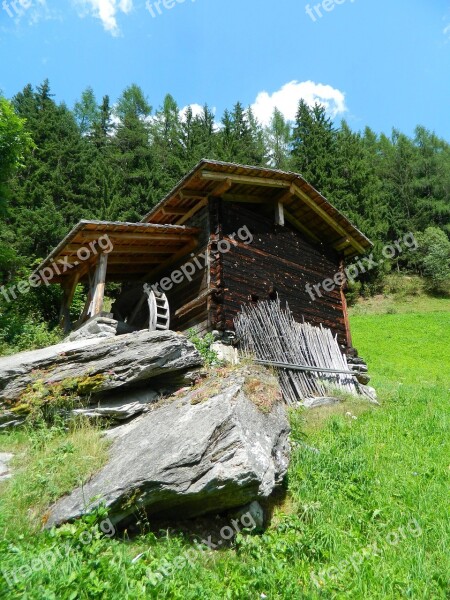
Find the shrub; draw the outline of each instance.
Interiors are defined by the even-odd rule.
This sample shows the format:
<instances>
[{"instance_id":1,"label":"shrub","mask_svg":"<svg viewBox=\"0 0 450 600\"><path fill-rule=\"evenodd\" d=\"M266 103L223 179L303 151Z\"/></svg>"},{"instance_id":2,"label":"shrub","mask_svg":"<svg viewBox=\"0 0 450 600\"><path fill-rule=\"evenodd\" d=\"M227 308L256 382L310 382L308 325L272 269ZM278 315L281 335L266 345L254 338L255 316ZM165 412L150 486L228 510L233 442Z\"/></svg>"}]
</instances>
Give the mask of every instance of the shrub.
<instances>
[{"instance_id":1,"label":"shrub","mask_svg":"<svg viewBox=\"0 0 450 600\"><path fill-rule=\"evenodd\" d=\"M417 235L419 246L419 253L418 257L419 267L426 278L428 283L428 287L431 291L440 293L448 291L450 283L450 241L444 231L435 227L429 227L422 233Z\"/></svg>"},{"instance_id":2,"label":"shrub","mask_svg":"<svg viewBox=\"0 0 450 600\"><path fill-rule=\"evenodd\" d=\"M192 342L204 360L205 364L209 366L215 364L219 364L218 354L210 348L215 341L214 337L211 333L207 333L204 337L199 336L197 332L193 329L190 329L187 335L188 339Z\"/></svg>"},{"instance_id":3,"label":"shrub","mask_svg":"<svg viewBox=\"0 0 450 600\"><path fill-rule=\"evenodd\" d=\"M383 293L386 295L395 295L401 297L421 295L424 291L424 279L417 275L406 275L399 273L392 273L385 277L383 288Z\"/></svg>"},{"instance_id":4,"label":"shrub","mask_svg":"<svg viewBox=\"0 0 450 600\"><path fill-rule=\"evenodd\" d=\"M349 283L348 288L346 292L346 297L348 305L351 306L355 305L361 293L361 282L357 281L353 283Z\"/></svg>"}]
</instances>

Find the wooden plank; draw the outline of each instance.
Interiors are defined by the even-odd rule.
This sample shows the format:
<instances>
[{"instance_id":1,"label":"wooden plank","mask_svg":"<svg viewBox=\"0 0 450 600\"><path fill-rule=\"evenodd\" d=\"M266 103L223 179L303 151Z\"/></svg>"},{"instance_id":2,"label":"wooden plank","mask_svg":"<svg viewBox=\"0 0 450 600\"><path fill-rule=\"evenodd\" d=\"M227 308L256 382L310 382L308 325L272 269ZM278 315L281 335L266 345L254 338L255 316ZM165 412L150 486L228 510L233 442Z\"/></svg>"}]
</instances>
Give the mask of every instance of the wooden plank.
<instances>
[{"instance_id":1,"label":"wooden plank","mask_svg":"<svg viewBox=\"0 0 450 600\"><path fill-rule=\"evenodd\" d=\"M163 207L162 209L161 207L161 211L164 215L175 216L182 216L186 213L185 209L177 208Z\"/></svg>"},{"instance_id":2,"label":"wooden plank","mask_svg":"<svg viewBox=\"0 0 450 600\"><path fill-rule=\"evenodd\" d=\"M187 221L192 217L208 203L208 198L204 198L193 207L180 219L177 221L176 225L181 225Z\"/></svg>"},{"instance_id":3,"label":"wooden plank","mask_svg":"<svg viewBox=\"0 0 450 600\"><path fill-rule=\"evenodd\" d=\"M320 242L320 239L307 227L297 219L285 208L284 213L285 219L292 225L307 236L309 238L315 242Z\"/></svg>"},{"instance_id":4,"label":"wooden plank","mask_svg":"<svg viewBox=\"0 0 450 600\"><path fill-rule=\"evenodd\" d=\"M133 241L165 241L178 242L189 241L193 237L192 233L155 233L151 231L147 233L123 233L121 232L116 234L112 231L109 235L109 238L114 245L122 240ZM79 236L82 241L98 240L98 233L81 232Z\"/></svg>"},{"instance_id":5,"label":"wooden plank","mask_svg":"<svg viewBox=\"0 0 450 600\"><path fill-rule=\"evenodd\" d=\"M128 265L132 266L134 264L158 264L162 261L165 261L169 255L168 253L162 253L158 255L154 254L141 256L130 253L125 254L115 254L109 255L109 265ZM77 266L83 264L75 256L69 256L64 263Z\"/></svg>"},{"instance_id":6,"label":"wooden plank","mask_svg":"<svg viewBox=\"0 0 450 600\"><path fill-rule=\"evenodd\" d=\"M295 196L294 191L292 184L289 189L289 190L282 192L282 194L277 198L276 199L277 201L284 204L284 203L289 201L293 199L294 194Z\"/></svg>"},{"instance_id":7,"label":"wooden plank","mask_svg":"<svg viewBox=\"0 0 450 600\"><path fill-rule=\"evenodd\" d=\"M260 196L247 194L231 194L227 193L220 196L224 200L230 202L240 203L263 204L271 200Z\"/></svg>"},{"instance_id":8,"label":"wooden plank","mask_svg":"<svg viewBox=\"0 0 450 600\"><path fill-rule=\"evenodd\" d=\"M194 199L207 199L209 194L205 192L192 190L181 190L178 194L181 200Z\"/></svg>"},{"instance_id":9,"label":"wooden plank","mask_svg":"<svg viewBox=\"0 0 450 600\"><path fill-rule=\"evenodd\" d=\"M140 254L171 254L179 250L180 245L174 245L170 246L166 245L152 245L154 246L146 245L123 245L119 243L116 243L113 250L110 254L110 257L119 254L133 254L131 255ZM74 244L69 244L62 253L61 256L68 255L72 253L75 253L80 249L80 245Z\"/></svg>"},{"instance_id":10,"label":"wooden plank","mask_svg":"<svg viewBox=\"0 0 450 600\"><path fill-rule=\"evenodd\" d=\"M201 175L203 179L215 181L222 181L229 179L234 183L266 187L285 188L289 188L292 183L278 179L271 179L252 176L236 175L211 171L202 171Z\"/></svg>"},{"instance_id":11,"label":"wooden plank","mask_svg":"<svg viewBox=\"0 0 450 600\"><path fill-rule=\"evenodd\" d=\"M162 261L167 260L167 254L155 255L139 256L135 256L131 254L124 255L114 255L110 256L109 261L109 265L126 265L130 266L139 264L143 265L148 264L158 264Z\"/></svg>"},{"instance_id":12,"label":"wooden plank","mask_svg":"<svg viewBox=\"0 0 450 600\"><path fill-rule=\"evenodd\" d=\"M175 317L179 318L184 316L200 306L201 305L206 303L208 296L218 291L216 288L210 288L201 293L198 297L183 306L175 311Z\"/></svg>"},{"instance_id":13,"label":"wooden plank","mask_svg":"<svg viewBox=\"0 0 450 600\"><path fill-rule=\"evenodd\" d=\"M157 277L172 266L174 265L185 257L187 261L190 253L198 246L198 241L196 240L192 240L168 260L155 270L148 273L145 278L145 282L149 282L154 283Z\"/></svg>"},{"instance_id":14,"label":"wooden plank","mask_svg":"<svg viewBox=\"0 0 450 600\"><path fill-rule=\"evenodd\" d=\"M298 186L294 185L293 188L296 195L302 200L329 225L342 236L346 236L349 240L350 243L356 250L362 254L366 251L364 247L352 237L348 233L345 229L332 218L324 209L319 206L302 190Z\"/></svg>"},{"instance_id":15,"label":"wooden plank","mask_svg":"<svg viewBox=\"0 0 450 600\"><path fill-rule=\"evenodd\" d=\"M211 191L210 195L212 196L219 197L223 195L225 193L231 188L233 184L230 178L227 178L221 182Z\"/></svg>"},{"instance_id":16,"label":"wooden plank","mask_svg":"<svg viewBox=\"0 0 450 600\"><path fill-rule=\"evenodd\" d=\"M279 226L284 226L285 224L285 219L284 208L283 203L277 201L276 203L275 201L275 224Z\"/></svg>"},{"instance_id":17,"label":"wooden plank","mask_svg":"<svg viewBox=\"0 0 450 600\"><path fill-rule=\"evenodd\" d=\"M345 237L340 239L332 243L333 247L338 251L340 251L350 245L350 242L347 236Z\"/></svg>"}]
</instances>

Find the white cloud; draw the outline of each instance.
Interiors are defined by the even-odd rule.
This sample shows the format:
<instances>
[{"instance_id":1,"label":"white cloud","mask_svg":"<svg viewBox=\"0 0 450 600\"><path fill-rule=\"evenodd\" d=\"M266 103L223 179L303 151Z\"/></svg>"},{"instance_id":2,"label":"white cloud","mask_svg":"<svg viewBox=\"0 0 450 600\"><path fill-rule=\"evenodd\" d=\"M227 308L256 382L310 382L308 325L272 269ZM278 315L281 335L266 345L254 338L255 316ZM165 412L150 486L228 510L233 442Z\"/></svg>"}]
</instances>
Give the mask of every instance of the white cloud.
<instances>
[{"instance_id":1,"label":"white cloud","mask_svg":"<svg viewBox=\"0 0 450 600\"><path fill-rule=\"evenodd\" d=\"M118 36L120 32L117 21L117 14L121 12L127 15L133 8L133 0L75 0L75 3L79 10L80 17L81 16L91 15L101 20L105 30L109 32L114 36Z\"/></svg>"},{"instance_id":2,"label":"white cloud","mask_svg":"<svg viewBox=\"0 0 450 600\"><path fill-rule=\"evenodd\" d=\"M192 104L186 106L182 108L179 112L179 116L181 121L184 121L186 117L186 112L189 107L192 109L193 117L200 116L203 112L203 106L200 105L196 103L192 103Z\"/></svg>"},{"instance_id":3,"label":"white cloud","mask_svg":"<svg viewBox=\"0 0 450 600\"><path fill-rule=\"evenodd\" d=\"M288 121L294 121L297 111L299 102L302 98L309 106L313 106L317 102L324 106L331 117L334 118L338 115L346 112L345 98L345 94L339 90L334 88L329 85L319 84L311 81L299 82L294 80L286 84L271 95L265 91L259 93L255 101L251 107L255 115L263 125L268 125L272 116L275 107L279 109Z\"/></svg>"},{"instance_id":4,"label":"white cloud","mask_svg":"<svg viewBox=\"0 0 450 600\"><path fill-rule=\"evenodd\" d=\"M193 117L200 116L202 115L205 107L197 103L193 103L183 107L183 108L179 110L179 117L181 122L184 122L186 119L186 111L189 107L192 109ZM221 127L221 123L215 120L213 124L214 131L218 131ZM216 119L217 107L209 107L209 109Z\"/></svg>"},{"instance_id":5,"label":"white cloud","mask_svg":"<svg viewBox=\"0 0 450 600\"><path fill-rule=\"evenodd\" d=\"M449 36L450 38L450 24L449 24L444 28L443 32L445 36Z\"/></svg>"}]
</instances>

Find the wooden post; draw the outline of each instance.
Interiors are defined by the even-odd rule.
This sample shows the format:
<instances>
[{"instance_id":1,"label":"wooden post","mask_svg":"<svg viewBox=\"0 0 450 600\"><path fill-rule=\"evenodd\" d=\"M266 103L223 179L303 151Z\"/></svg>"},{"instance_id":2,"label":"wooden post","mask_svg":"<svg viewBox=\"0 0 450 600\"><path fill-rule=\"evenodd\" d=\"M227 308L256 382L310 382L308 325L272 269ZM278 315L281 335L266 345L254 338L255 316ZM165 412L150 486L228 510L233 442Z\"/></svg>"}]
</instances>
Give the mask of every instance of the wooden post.
<instances>
[{"instance_id":1,"label":"wooden post","mask_svg":"<svg viewBox=\"0 0 450 600\"><path fill-rule=\"evenodd\" d=\"M63 293L63 299L60 312L60 324L64 331L64 333L68 333L71 329L72 325L70 318L70 307L72 303L75 291L78 284L79 280L80 273L75 273L73 277L63 284L62 283Z\"/></svg>"},{"instance_id":2,"label":"wooden post","mask_svg":"<svg viewBox=\"0 0 450 600\"><path fill-rule=\"evenodd\" d=\"M346 333L346 337L347 349L353 348L352 340L350 324L348 312L348 307L345 294L345 289L347 285L347 279L346 282L341 286L340 290L342 307L344 316L344 321ZM340 260L340 270L345 276L345 265L344 260Z\"/></svg>"},{"instance_id":3,"label":"wooden post","mask_svg":"<svg viewBox=\"0 0 450 600\"><path fill-rule=\"evenodd\" d=\"M95 316L101 313L103 308L104 297L106 277L107 270L108 254L102 253L99 257L95 274L94 285L94 290L90 314L91 317Z\"/></svg>"},{"instance_id":4,"label":"wooden post","mask_svg":"<svg viewBox=\"0 0 450 600\"><path fill-rule=\"evenodd\" d=\"M275 221L276 225L283 226L285 225L284 208L284 206L282 202L276 202L275 205Z\"/></svg>"}]
</instances>

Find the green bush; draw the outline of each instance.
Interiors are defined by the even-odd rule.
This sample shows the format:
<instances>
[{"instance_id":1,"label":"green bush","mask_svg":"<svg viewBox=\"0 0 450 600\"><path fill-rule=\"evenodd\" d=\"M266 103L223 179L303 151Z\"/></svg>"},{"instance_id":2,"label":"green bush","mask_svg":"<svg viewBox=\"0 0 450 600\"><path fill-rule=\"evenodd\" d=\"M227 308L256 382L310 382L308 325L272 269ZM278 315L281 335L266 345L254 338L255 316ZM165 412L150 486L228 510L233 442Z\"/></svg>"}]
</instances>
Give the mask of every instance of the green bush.
<instances>
[{"instance_id":1,"label":"green bush","mask_svg":"<svg viewBox=\"0 0 450 600\"><path fill-rule=\"evenodd\" d=\"M416 235L419 243L418 255L417 259L419 268L427 280L428 288L430 291L440 293L448 293L450 286L450 241L444 231L435 227L429 227L422 233Z\"/></svg>"},{"instance_id":2,"label":"green bush","mask_svg":"<svg viewBox=\"0 0 450 600\"><path fill-rule=\"evenodd\" d=\"M215 364L219 364L218 356L216 352L210 349L215 340L213 335L211 333L207 333L204 337L199 336L195 329L190 329L187 335L188 339L192 342L204 360L205 364L209 366Z\"/></svg>"},{"instance_id":3,"label":"green bush","mask_svg":"<svg viewBox=\"0 0 450 600\"><path fill-rule=\"evenodd\" d=\"M357 281L353 283L349 283L348 288L346 292L346 297L348 305L351 306L355 305L357 301L361 294L361 282Z\"/></svg>"},{"instance_id":4,"label":"green bush","mask_svg":"<svg viewBox=\"0 0 450 600\"><path fill-rule=\"evenodd\" d=\"M36 322L31 316L22 322L16 318L11 318L3 319L0 313L0 355L6 355L28 350L46 347L60 342L63 336L62 331L58 328L51 329L49 325L43 322Z\"/></svg>"},{"instance_id":5,"label":"green bush","mask_svg":"<svg viewBox=\"0 0 450 600\"><path fill-rule=\"evenodd\" d=\"M386 295L394 295L400 298L410 296L420 296L424 291L424 279L417 275L406 275L399 273L391 273L385 277L383 285L383 293Z\"/></svg>"}]
</instances>

